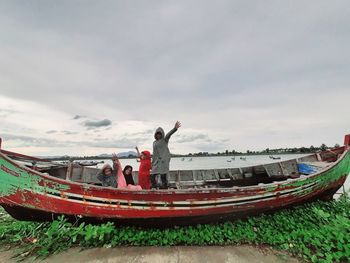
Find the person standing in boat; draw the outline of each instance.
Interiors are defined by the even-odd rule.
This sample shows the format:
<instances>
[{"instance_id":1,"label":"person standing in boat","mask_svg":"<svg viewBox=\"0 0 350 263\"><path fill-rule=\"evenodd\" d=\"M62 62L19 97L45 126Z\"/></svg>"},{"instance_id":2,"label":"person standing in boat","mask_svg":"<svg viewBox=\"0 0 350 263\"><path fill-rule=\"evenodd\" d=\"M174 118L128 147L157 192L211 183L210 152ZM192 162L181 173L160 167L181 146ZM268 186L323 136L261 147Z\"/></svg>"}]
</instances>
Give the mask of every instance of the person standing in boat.
<instances>
[{"instance_id":1,"label":"person standing in boat","mask_svg":"<svg viewBox=\"0 0 350 263\"><path fill-rule=\"evenodd\" d=\"M138 148L139 147L135 147L136 150L138 155L139 160L136 160L140 162L138 177L138 182L142 189L149 189L151 188L150 177L150 171L152 167L151 160L151 153L148 151L142 151L141 154Z\"/></svg>"},{"instance_id":2,"label":"person standing in boat","mask_svg":"<svg viewBox=\"0 0 350 263\"><path fill-rule=\"evenodd\" d=\"M168 189L168 181L167 177L168 177L170 161L171 157L168 145L170 138L181 126L181 122L177 121L174 128L165 135L165 133L163 129L159 127L156 131L154 136L155 140L153 143L153 158L152 162L151 181L151 188L158 188L157 180L160 175L161 181L161 189Z\"/></svg>"},{"instance_id":3,"label":"person standing in boat","mask_svg":"<svg viewBox=\"0 0 350 263\"><path fill-rule=\"evenodd\" d=\"M117 156L114 152L112 155L113 169L110 164L105 164L102 168L100 172L97 176L98 180L100 180L102 184L102 186L107 187L113 187L117 188L118 186L118 174L119 164Z\"/></svg>"}]
</instances>

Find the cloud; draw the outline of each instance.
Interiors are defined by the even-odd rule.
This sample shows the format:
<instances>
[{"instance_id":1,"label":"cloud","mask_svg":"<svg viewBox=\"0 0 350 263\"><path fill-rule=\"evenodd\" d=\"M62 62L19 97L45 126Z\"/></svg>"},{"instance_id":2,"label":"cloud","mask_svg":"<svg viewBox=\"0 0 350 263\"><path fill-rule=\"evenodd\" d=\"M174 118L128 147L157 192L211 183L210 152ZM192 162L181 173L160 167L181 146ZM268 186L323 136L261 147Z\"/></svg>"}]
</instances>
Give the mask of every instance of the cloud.
<instances>
[{"instance_id":1,"label":"cloud","mask_svg":"<svg viewBox=\"0 0 350 263\"><path fill-rule=\"evenodd\" d=\"M64 131L60 131L65 135L74 135L78 134L78 132L72 131L62 130Z\"/></svg>"},{"instance_id":2,"label":"cloud","mask_svg":"<svg viewBox=\"0 0 350 263\"><path fill-rule=\"evenodd\" d=\"M212 141L207 134L196 134L192 135L186 134L184 135L180 135L180 139L179 137L176 141L178 143L193 143L199 141L212 142Z\"/></svg>"},{"instance_id":3,"label":"cloud","mask_svg":"<svg viewBox=\"0 0 350 263\"><path fill-rule=\"evenodd\" d=\"M349 128L343 116L349 116L348 99L350 95L350 55L347 51L350 41L348 26L350 22L346 1L331 2L311 0L306 2L246 1L170 1L156 1L149 3L106 1L87 1L83 6L75 2L62 0L53 7L50 3L33 3L25 5L17 1L1 1L0 6L0 30L5 41L1 41L0 80L1 91L0 104L1 132L27 135L36 138L44 137L46 131L68 131L50 134L58 140L69 135L71 140L87 141L98 134L103 138L118 138L107 143L123 145L119 138L144 139L145 147L151 147L153 131L143 132L162 125L169 131L178 118L184 124L170 145L173 152L190 152L201 147L203 151L230 149L244 150L270 147L333 144L340 141ZM83 149L90 152L98 149L95 144ZM75 144L70 151L81 150ZM73 136L72 131L85 137ZM127 126L127 122L135 122L133 126ZM20 111L11 113L5 109Z\"/></svg>"},{"instance_id":4,"label":"cloud","mask_svg":"<svg viewBox=\"0 0 350 263\"><path fill-rule=\"evenodd\" d=\"M59 134L70 135L74 135L79 133L77 132L65 130L60 131L54 130L53 130L46 131L46 134Z\"/></svg>"},{"instance_id":5,"label":"cloud","mask_svg":"<svg viewBox=\"0 0 350 263\"><path fill-rule=\"evenodd\" d=\"M67 147L72 146L77 144L73 142L54 140L56 139L51 139L39 137L26 136L10 134L4 134L2 135L5 141L11 141L13 142L13 146L18 147L46 147L50 148L61 147Z\"/></svg>"},{"instance_id":6,"label":"cloud","mask_svg":"<svg viewBox=\"0 0 350 263\"><path fill-rule=\"evenodd\" d=\"M45 132L48 134L53 134L59 132L56 130L50 130Z\"/></svg>"},{"instance_id":7,"label":"cloud","mask_svg":"<svg viewBox=\"0 0 350 263\"><path fill-rule=\"evenodd\" d=\"M75 120L87 117L85 116L80 115L76 115L72 118Z\"/></svg>"},{"instance_id":8,"label":"cloud","mask_svg":"<svg viewBox=\"0 0 350 263\"><path fill-rule=\"evenodd\" d=\"M153 135L154 131L152 129L148 129L146 130L145 130L137 132L126 133L125 136L128 137L140 136L149 135Z\"/></svg>"},{"instance_id":9,"label":"cloud","mask_svg":"<svg viewBox=\"0 0 350 263\"><path fill-rule=\"evenodd\" d=\"M91 141L83 142L86 144L83 144L92 147L100 148L119 149L121 148L126 149L132 149L141 141L138 139L135 140L131 139L124 138L120 139L113 139L111 140L107 139L103 139Z\"/></svg>"},{"instance_id":10,"label":"cloud","mask_svg":"<svg viewBox=\"0 0 350 263\"><path fill-rule=\"evenodd\" d=\"M18 113L18 111L10 109L0 109L0 117L6 117L11 115L15 113Z\"/></svg>"},{"instance_id":11,"label":"cloud","mask_svg":"<svg viewBox=\"0 0 350 263\"><path fill-rule=\"evenodd\" d=\"M112 123L112 121L108 119L102 119L104 120L96 121L86 121L82 124L86 127L91 128L97 128L101 127L110 126Z\"/></svg>"},{"instance_id":12,"label":"cloud","mask_svg":"<svg viewBox=\"0 0 350 263\"><path fill-rule=\"evenodd\" d=\"M35 137L18 135L4 134L3 133L3 137L5 141L12 142L14 146L19 147L45 147L49 148L66 147L92 147L96 148L117 149L125 148L132 149L139 143L142 142L142 139L130 139L126 138L116 139L112 139L98 138L90 141L84 140L76 140L78 141L68 140L51 139L40 137Z\"/></svg>"}]
</instances>

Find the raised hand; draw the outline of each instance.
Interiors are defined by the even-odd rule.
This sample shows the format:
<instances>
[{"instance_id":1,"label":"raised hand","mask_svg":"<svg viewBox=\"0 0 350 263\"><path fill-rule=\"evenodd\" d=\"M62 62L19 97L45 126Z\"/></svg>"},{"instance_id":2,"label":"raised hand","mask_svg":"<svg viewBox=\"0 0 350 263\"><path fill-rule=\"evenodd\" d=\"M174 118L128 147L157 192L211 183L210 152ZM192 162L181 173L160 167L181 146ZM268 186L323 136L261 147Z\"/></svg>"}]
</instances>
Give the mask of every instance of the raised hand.
<instances>
[{"instance_id":1,"label":"raised hand","mask_svg":"<svg viewBox=\"0 0 350 263\"><path fill-rule=\"evenodd\" d=\"M135 147L137 154L137 156L140 157L140 152L138 147L137 146Z\"/></svg>"},{"instance_id":2,"label":"raised hand","mask_svg":"<svg viewBox=\"0 0 350 263\"><path fill-rule=\"evenodd\" d=\"M112 155L112 160L114 161L118 160L118 158L116 154L114 152Z\"/></svg>"},{"instance_id":3,"label":"raised hand","mask_svg":"<svg viewBox=\"0 0 350 263\"><path fill-rule=\"evenodd\" d=\"M175 125L175 128L178 129L181 127L181 122L177 121Z\"/></svg>"}]
</instances>

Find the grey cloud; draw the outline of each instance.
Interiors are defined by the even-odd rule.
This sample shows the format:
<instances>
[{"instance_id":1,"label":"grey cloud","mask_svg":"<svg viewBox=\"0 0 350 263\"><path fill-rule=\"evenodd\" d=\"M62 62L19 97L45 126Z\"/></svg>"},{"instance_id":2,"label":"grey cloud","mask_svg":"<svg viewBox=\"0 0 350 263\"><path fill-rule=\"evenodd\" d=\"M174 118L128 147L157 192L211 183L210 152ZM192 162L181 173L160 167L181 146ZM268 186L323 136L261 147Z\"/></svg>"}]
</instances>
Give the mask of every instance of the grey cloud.
<instances>
[{"instance_id":1,"label":"grey cloud","mask_svg":"<svg viewBox=\"0 0 350 263\"><path fill-rule=\"evenodd\" d=\"M49 98L59 96L63 102L66 93L74 97L77 101L61 107L72 109L78 107L81 102L87 104L92 101L101 101L122 109L133 103L139 104L152 95L158 97L159 108L165 109L168 103L164 98L172 98L170 110L182 103L183 110L192 111L193 100L199 110L205 110L210 99L220 99L219 104L227 107L231 98L245 90L251 90L257 85L274 83L277 79L281 81L318 67L312 74L320 75L318 70L325 70L334 64L346 65L341 47L346 47L349 39L333 32L347 32L346 27L348 19L341 6L324 4L315 11L312 1L308 4L302 4L302 9L293 6L269 1L263 5L258 2L252 3L224 1L213 6L210 1L200 1L202 8L197 12L191 11L199 2L155 2L149 5L140 4L100 3L87 2L82 11L79 5L61 1L54 10L50 5L40 4L40 15L36 15L39 7L34 4L25 6L14 3L3 4L4 15L11 14L14 19L29 21L25 25L32 32L47 30L50 37L43 40L42 45L48 52L52 49L63 53L62 61L66 68L67 82L62 89L44 90L48 86L42 85L35 87L43 92L43 102L48 99L48 103L57 103ZM67 59L71 54L52 43L58 36L69 45L72 52L82 49L82 54L88 54L92 65L81 64ZM143 104L143 111L139 112L137 108L128 107L128 111L138 116L144 112L148 115L156 113L156 109ZM88 16L93 10L105 15L96 23ZM82 74L94 81L78 82L70 74L72 68L78 79L83 79ZM12 96L32 96L27 91L21 92L8 90ZM276 11L273 16L265 17L266 6ZM76 25L72 28L62 17L63 12ZM310 52L314 40L321 40L317 42L320 46ZM19 30L17 34L10 34L14 39L23 37ZM115 99L119 97L124 98L115 105ZM47 25L41 22L50 16ZM98 81L101 91L95 92ZM128 29L118 26L128 23ZM50 71L55 71L55 66L49 65ZM101 51L100 46L106 46L105 52ZM324 31L311 30L315 27ZM79 37L72 38L79 31ZM118 56L118 62L112 59ZM293 39L299 40L297 45ZM284 28L294 28L289 31ZM50 96L53 91L56 96ZM35 45L34 39L30 44Z\"/></svg>"},{"instance_id":2,"label":"grey cloud","mask_svg":"<svg viewBox=\"0 0 350 263\"><path fill-rule=\"evenodd\" d=\"M62 130L64 131L60 131L64 134L67 135L73 135L78 134L78 132L72 131Z\"/></svg>"},{"instance_id":3,"label":"grey cloud","mask_svg":"<svg viewBox=\"0 0 350 263\"><path fill-rule=\"evenodd\" d=\"M33 147L66 147L73 146L76 144L72 142L62 142L57 140L44 138L28 136L15 135L11 134L3 134L4 139L10 141L16 141L20 147L24 147L28 146Z\"/></svg>"},{"instance_id":4,"label":"grey cloud","mask_svg":"<svg viewBox=\"0 0 350 263\"><path fill-rule=\"evenodd\" d=\"M110 126L112 123L112 121L108 119L104 119L99 121L94 121L88 120L90 121L86 121L82 124L86 127L91 128L97 128L101 127Z\"/></svg>"},{"instance_id":5,"label":"grey cloud","mask_svg":"<svg viewBox=\"0 0 350 263\"><path fill-rule=\"evenodd\" d=\"M101 148L116 148L114 149L123 148L134 148L136 144L137 144L141 141L137 140L131 140L126 138L122 138L122 139L115 140L101 139L97 139L99 140L85 142L85 145L92 147Z\"/></svg>"},{"instance_id":6,"label":"grey cloud","mask_svg":"<svg viewBox=\"0 0 350 263\"><path fill-rule=\"evenodd\" d=\"M134 148L134 146L142 141L142 139L130 139L126 138L116 139L97 139L89 141L81 140L83 141L70 141L68 140L62 141L54 139L50 139L37 137L16 135L6 134L2 134L3 138L7 141L17 141L17 146L24 147L28 146L35 147L46 147L50 148L67 147L79 147L84 146L98 148L112 148L116 149L125 148Z\"/></svg>"},{"instance_id":7,"label":"grey cloud","mask_svg":"<svg viewBox=\"0 0 350 263\"><path fill-rule=\"evenodd\" d=\"M83 118L85 118L85 116L80 115L76 115L72 118L75 120Z\"/></svg>"},{"instance_id":8,"label":"grey cloud","mask_svg":"<svg viewBox=\"0 0 350 263\"><path fill-rule=\"evenodd\" d=\"M12 114L17 113L18 113L18 111L9 109L0 109L0 117L6 117Z\"/></svg>"},{"instance_id":9,"label":"grey cloud","mask_svg":"<svg viewBox=\"0 0 350 263\"><path fill-rule=\"evenodd\" d=\"M78 132L64 130L60 131L54 130L53 130L46 131L46 134L58 134L71 135L78 134Z\"/></svg>"},{"instance_id":10,"label":"grey cloud","mask_svg":"<svg viewBox=\"0 0 350 263\"><path fill-rule=\"evenodd\" d=\"M205 134L196 134L194 135L180 135L180 138L176 140L176 142L181 143L191 143L195 142L199 140L209 142L213 141L209 138L209 136Z\"/></svg>"},{"instance_id":11,"label":"grey cloud","mask_svg":"<svg viewBox=\"0 0 350 263\"><path fill-rule=\"evenodd\" d=\"M56 130L50 130L45 132L47 133L45 134L53 134L59 132Z\"/></svg>"},{"instance_id":12,"label":"grey cloud","mask_svg":"<svg viewBox=\"0 0 350 263\"><path fill-rule=\"evenodd\" d=\"M127 137L139 136L148 135L153 135L153 132L155 132L151 129L146 130L137 132L127 133L124 135Z\"/></svg>"},{"instance_id":13,"label":"grey cloud","mask_svg":"<svg viewBox=\"0 0 350 263\"><path fill-rule=\"evenodd\" d=\"M32 2L24 4L19 1L1 1L0 6L0 29L5 40L0 43L0 49L4 50L0 64L0 78L1 94L7 97L25 100L48 106L72 116L79 112L77 120L82 121L81 116L96 116L96 112L102 112L106 118L116 120L134 119L151 122L169 123L169 119L178 118L188 127L207 131L211 138L221 133L246 149L249 142L254 142L253 146L259 147L263 144L292 144L305 142L293 138L292 133L318 146L326 136L332 139L347 130L342 116L349 116L348 99L350 95L350 57L347 51L350 45L348 1L331 2L311 0L306 2L250 1L172 1L154 1L143 3L108 1L86 1L83 6L76 2L62 0L55 4ZM193 137L179 137L184 142L207 140ZM333 127L317 135L309 131L325 127ZM325 120L323 124L313 123L317 119ZM87 129L96 129L96 125L88 126L82 125ZM275 137L274 132L285 135Z\"/></svg>"}]
</instances>

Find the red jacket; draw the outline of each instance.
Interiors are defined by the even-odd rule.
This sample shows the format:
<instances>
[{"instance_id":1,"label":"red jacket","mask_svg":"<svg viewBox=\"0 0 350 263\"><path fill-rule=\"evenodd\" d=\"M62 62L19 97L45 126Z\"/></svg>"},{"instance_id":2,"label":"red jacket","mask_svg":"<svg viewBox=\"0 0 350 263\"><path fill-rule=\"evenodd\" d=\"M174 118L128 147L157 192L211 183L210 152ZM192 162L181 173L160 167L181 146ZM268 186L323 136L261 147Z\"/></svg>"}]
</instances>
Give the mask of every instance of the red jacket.
<instances>
[{"instance_id":1,"label":"red jacket","mask_svg":"<svg viewBox=\"0 0 350 263\"><path fill-rule=\"evenodd\" d=\"M150 171L152 166L151 161L151 153L148 151L143 151L142 154L143 154L147 157L144 159L140 159L140 163L138 179L139 182L138 183L142 188L143 189L149 189L151 188L150 175Z\"/></svg>"}]
</instances>

